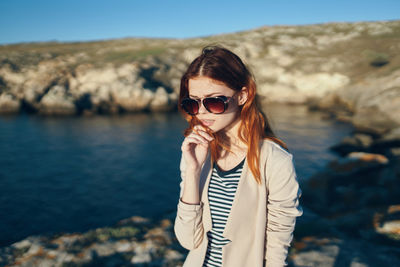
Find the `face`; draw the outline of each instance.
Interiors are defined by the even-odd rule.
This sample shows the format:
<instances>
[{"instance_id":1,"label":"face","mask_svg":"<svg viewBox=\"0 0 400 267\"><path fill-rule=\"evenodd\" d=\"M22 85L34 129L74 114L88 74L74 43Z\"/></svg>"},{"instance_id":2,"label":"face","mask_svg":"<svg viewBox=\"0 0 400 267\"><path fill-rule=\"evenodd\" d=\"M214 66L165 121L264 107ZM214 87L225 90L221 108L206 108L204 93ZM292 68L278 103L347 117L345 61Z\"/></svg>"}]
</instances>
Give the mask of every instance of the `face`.
<instances>
[{"instance_id":1,"label":"face","mask_svg":"<svg viewBox=\"0 0 400 267\"><path fill-rule=\"evenodd\" d=\"M217 132L222 130L226 131L230 128L239 120L240 116L240 110L239 105L243 105L245 101L243 96L245 89L235 95L236 92L228 87L222 83L211 79L207 77L198 77L189 80L188 88L189 92L189 97L195 99L202 99L206 97L218 96L222 96L233 97L229 102L227 108L224 113L220 114L214 114L207 111L203 104L200 105L198 114L194 116L196 116L203 124L209 128L214 132Z\"/></svg>"}]
</instances>

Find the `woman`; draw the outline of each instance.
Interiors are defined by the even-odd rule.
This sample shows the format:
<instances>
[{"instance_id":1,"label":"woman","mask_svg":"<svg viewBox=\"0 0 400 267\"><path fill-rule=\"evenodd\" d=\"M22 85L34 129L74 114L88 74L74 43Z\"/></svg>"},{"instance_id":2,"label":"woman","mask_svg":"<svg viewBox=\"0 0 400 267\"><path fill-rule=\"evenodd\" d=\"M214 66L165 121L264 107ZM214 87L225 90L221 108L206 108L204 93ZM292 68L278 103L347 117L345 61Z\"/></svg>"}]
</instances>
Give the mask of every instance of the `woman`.
<instances>
[{"instance_id":1,"label":"woman","mask_svg":"<svg viewBox=\"0 0 400 267\"><path fill-rule=\"evenodd\" d=\"M180 184L181 190L174 230L178 240L183 247L190 250L184 264L185 267L210 266L247 267L276 266L284 266L289 245L292 239L296 217L303 214L298 201L300 193L291 154L284 149L285 145L275 137L265 116L257 105L256 96L256 84L248 69L237 55L222 47L207 47L190 65L181 80L179 101L181 110L189 124L181 147L182 155L180 166L182 180Z\"/></svg>"}]
</instances>

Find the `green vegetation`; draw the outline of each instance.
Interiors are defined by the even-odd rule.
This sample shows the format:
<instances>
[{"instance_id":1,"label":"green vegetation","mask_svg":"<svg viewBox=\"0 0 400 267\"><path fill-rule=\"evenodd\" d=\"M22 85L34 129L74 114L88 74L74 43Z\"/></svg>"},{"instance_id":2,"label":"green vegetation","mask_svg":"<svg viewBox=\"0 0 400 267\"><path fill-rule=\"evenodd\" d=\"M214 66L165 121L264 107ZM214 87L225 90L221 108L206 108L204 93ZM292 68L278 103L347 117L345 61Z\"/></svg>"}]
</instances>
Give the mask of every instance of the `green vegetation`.
<instances>
[{"instance_id":1,"label":"green vegetation","mask_svg":"<svg viewBox=\"0 0 400 267\"><path fill-rule=\"evenodd\" d=\"M87 232L84 236L85 238L92 239L96 239L96 241L106 241L110 239L115 239L130 238L134 237L138 232L139 234L139 229L134 227L129 226L126 226L122 227L114 228L108 227L102 228Z\"/></svg>"},{"instance_id":2,"label":"green vegetation","mask_svg":"<svg viewBox=\"0 0 400 267\"><path fill-rule=\"evenodd\" d=\"M133 51L126 50L128 51L115 51L109 52L103 55L102 57L102 61L110 63L122 63L129 62L141 59L150 56L154 56L159 55L164 52L165 52L166 48L159 47L155 47L155 48L144 49L136 51L132 50Z\"/></svg>"},{"instance_id":3,"label":"green vegetation","mask_svg":"<svg viewBox=\"0 0 400 267\"><path fill-rule=\"evenodd\" d=\"M400 67L400 21L390 21L388 22L330 23L314 25L261 27L254 30L196 38L184 39L131 38L86 42L60 43L56 42L38 43L28 43L0 46L0 66L8 65L13 71L17 72L26 67L35 67L42 62L54 61L56 66L72 71L80 64L89 64L97 67L109 64L118 65L134 62L146 63L155 61L161 64L172 64L183 59L180 55L188 48L195 50L210 44L221 44L236 51L245 52L252 47L256 48L257 56L256 60L265 59L267 64L275 64L269 53L269 48L274 45L287 56L293 59L293 63L285 66L285 70L289 72L299 71L306 73L325 71L338 72L350 77L354 81L360 80L367 75L386 75ZM245 62L250 63L254 58L244 58Z\"/></svg>"},{"instance_id":4,"label":"green vegetation","mask_svg":"<svg viewBox=\"0 0 400 267\"><path fill-rule=\"evenodd\" d=\"M62 43L53 42L41 43L28 43L0 46L0 66L7 64L15 66L27 66L36 65L43 61L58 59L64 62L66 66L74 66L87 63L95 65L114 64L120 64L140 60L149 56L156 56L165 52L168 47L171 47L171 40L165 39L144 39L133 38L129 39L124 39L104 41L90 42Z\"/></svg>"},{"instance_id":5,"label":"green vegetation","mask_svg":"<svg viewBox=\"0 0 400 267\"><path fill-rule=\"evenodd\" d=\"M377 52L372 50L367 50L369 49L365 50L362 53L367 60L368 60L370 65L376 67L381 67L389 63L389 55L385 53L381 52Z\"/></svg>"}]
</instances>

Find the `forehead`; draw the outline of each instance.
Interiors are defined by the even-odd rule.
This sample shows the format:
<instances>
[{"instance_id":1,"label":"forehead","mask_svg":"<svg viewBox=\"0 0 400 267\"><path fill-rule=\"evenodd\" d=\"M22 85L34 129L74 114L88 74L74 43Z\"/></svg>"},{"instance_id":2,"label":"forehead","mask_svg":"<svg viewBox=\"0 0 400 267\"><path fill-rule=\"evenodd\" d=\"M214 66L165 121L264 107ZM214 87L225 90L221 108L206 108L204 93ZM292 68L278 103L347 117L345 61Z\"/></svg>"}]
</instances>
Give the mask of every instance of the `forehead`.
<instances>
[{"instance_id":1,"label":"forehead","mask_svg":"<svg viewBox=\"0 0 400 267\"><path fill-rule=\"evenodd\" d=\"M201 97L215 95L226 95L228 96L234 93L234 90L231 89L224 84L218 81L205 77L198 77L193 79L189 79L189 85L188 87L189 95L201 98Z\"/></svg>"}]
</instances>

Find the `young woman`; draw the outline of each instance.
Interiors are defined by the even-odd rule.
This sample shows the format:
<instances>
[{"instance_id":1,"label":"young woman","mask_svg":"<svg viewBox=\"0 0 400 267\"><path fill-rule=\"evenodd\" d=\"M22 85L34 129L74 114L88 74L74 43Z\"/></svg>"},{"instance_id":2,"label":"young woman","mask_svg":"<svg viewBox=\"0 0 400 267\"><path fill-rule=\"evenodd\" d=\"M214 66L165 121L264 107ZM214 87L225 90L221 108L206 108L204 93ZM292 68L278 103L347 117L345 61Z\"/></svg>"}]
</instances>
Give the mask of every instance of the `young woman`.
<instances>
[{"instance_id":1,"label":"young woman","mask_svg":"<svg viewBox=\"0 0 400 267\"><path fill-rule=\"evenodd\" d=\"M219 266L240 267L285 266L289 246L292 239L296 218L302 214L299 204L300 191L296 177L291 154L286 151L284 143L275 137L267 120L256 101L256 84L250 72L237 55L222 47L205 47L202 52L190 65L181 80L179 101L181 110L189 124L181 147L182 155L180 166L182 180L180 184L181 189L174 229L177 239L183 247L190 250L184 264L185 267Z\"/></svg>"}]
</instances>

